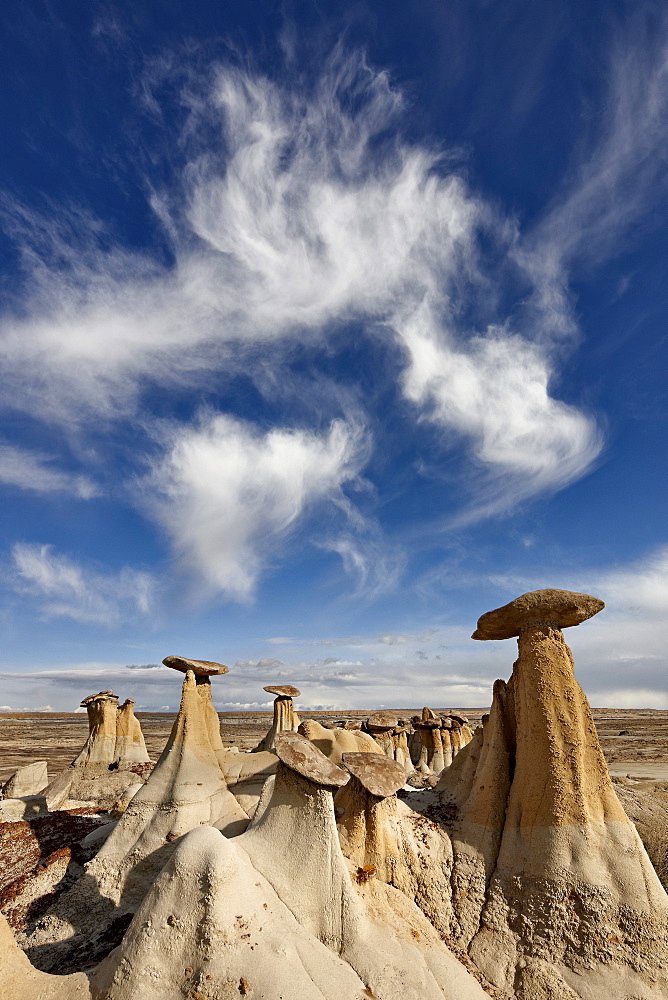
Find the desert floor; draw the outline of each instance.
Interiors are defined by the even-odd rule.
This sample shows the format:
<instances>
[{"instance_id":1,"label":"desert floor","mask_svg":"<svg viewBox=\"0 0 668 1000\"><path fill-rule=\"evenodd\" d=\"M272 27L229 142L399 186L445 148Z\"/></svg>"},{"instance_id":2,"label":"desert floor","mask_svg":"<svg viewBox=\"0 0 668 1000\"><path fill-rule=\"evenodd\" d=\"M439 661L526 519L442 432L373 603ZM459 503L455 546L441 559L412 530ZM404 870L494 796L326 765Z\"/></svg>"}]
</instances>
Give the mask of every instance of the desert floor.
<instances>
[{"instance_id":1,"label":"desert floor","mask_svg":"<svg viewBox=\"0 0 668 1000\"><path fill-rule=\"evenodd\" d=\"M594 709L594 718L611 775L628 778L642 786L668 782L668 710ZM88 730L86 714L4 713L0 717L0 781L6 779L17 767L38 760L47 760L50 777L71 762L84 744ZM248 712L244 713L220 713L222 738L225 744L245 750L252 749L268 729L271 719L271 712ZM167 740L175 713L138 713L151 760L157 760ZM366 718L371 712L370 711L303 712L302 717L328 721ZM455 709L437 708L438 711L452 710L466 714L475 728L486 709L459 708ZM397 715L408 719L420 710L416 708L397 710Z\"/></svg>"}]
</instances>

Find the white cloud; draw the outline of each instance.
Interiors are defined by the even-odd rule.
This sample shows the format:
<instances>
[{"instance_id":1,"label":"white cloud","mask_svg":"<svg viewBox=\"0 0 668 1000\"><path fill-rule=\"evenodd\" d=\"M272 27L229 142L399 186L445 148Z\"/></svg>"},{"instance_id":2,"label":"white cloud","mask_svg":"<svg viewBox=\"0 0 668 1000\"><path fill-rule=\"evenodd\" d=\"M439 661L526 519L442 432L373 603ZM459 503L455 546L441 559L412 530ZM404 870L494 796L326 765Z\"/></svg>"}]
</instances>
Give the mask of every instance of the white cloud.
<instances>
[{"instance_id":1,"label":"white cloud","mask_svg":"<svg viewBox=\"0 0 668 1000\"><path fill-rule=\"evenodd\" d=\"M50 545L18 543L12 547L14 574L12 582L17 591L35 598L43 615L47 617L68 617L82 623L116 624L124 613L147 615L150 610L153 585L152 576L125 567L118 574L103 574L82 566L63 555L55 553Z\"/></svg>"},{"instance_id":2,"label":"white cloud","mask_svg":"<svg viewBox=\"0 0 668 1000\"><path fill-rule=\"evenodd\" d=\"M576 266L595 264L617 254L627 246L626 238L640 219L652 224L647 214L666 194L668 183L665 169L668 141L668 15L654 6L641 4L613 28L605 75L605 87L595 114L591 116L592 126L589 139L577 149L577 158L541 221L517 251L518 258L531 274L536 284L535 304L547 330L559 335L571 332L573 323L569 310L568 271Z\"/></svg>"},{"instance_id":3,"label":"white cloud","mask_svg":"<svg viewBox=\"0 0 668 1000\"><path fill-rule=\"evenodd\" d=\"M12 397L37 412L60 415L82 405L108 417L126 414L135 406L141 383L186 387L241 368L267 387L269 367L273 381L286 343L327 337L333 326L361 320L369 334L399 345L406 357L404 388L418 415L426 415L444 429L444 442L464 438L478 466L486 471L484 510L508 506L526 496L562 487L585 472L602 445L590 418L549 395L558 364L539 332L524 338L501 324L473 324L463 317L488 312L499 281L518 281L496 265L517 241L516 229L475 195L440 151L400 139L405 103L385 73L372 71L360 54L337 50L312 89L287 88L235 68L220 66L213 89L192 101L188 134L190 157L173 189L154 193L153 207L169 233L176 264L170 269L113 245L103 250L88 234L91 221L76 217L43 222L24 210L9 214L31 278L28 319L9 318L0 350L11 376L25 391ZM337 544L348 567L369 578L364 554L344 540ZM483 228L496 248L489 272L477 237ZM253 585L242 577L234 582L227 568L223 587L243 596ZM220 148L202 145L212 126L223 135ZM490 481L499 486L490 500Z\"/></svg>"},{"instance_id":4,"label":"white cloud","mask_svg":"<svg viewBox=\"0 0 668 1000\"><path fill-rule=\"evenodd\" d=\"M71 494L82 499L90 499L98 494L98 490L94 483L86 476L67 473L54 468L49 457L41 454L0 442L0 482L15 487L40 493L55 493L62 492Z\"/></svg>"},{"instance_id":5,"label":"white cloud","mask_svg":"<svg viewBox=\"0 0 668 1000\"><path fill-rule=\"evenodd\" d=\"M629 566L608 569L600 573L595 580L595 584L605 596L606 601L617 609L619 613L668 616L668 545L660 547Z\"/></svg>"},{"instance_id":6,"label":"white cloud","mask_svg":"<svg viewBox=\"0 0 668 1000\"><path fill-rule=\"evenodd\" d=\"M473 337L465 348L449 343L430 308L423 305L404 321L401 330L411 361L405 377L405 391L408 398L425 408L431 419L471 440L473 459L487 475L479 485L479 496L474 511L468 512L468 518L514 506L519 500L550 490L562 488L583 475L600 453L603 439L593 420L578 410L550 396L551 364L545 350L521 337L490 329L486 336Z\"/></svg>"},{"instance_id":7,"label":"white cloud","mask_svg":"<svg viewBox=\"0 0 668 1000\"><path fill-rule=\"evenodd\" d=\"M183 567L203 580L206 588L242 602L250 599L259 577L284 538L315 505L330 500L345 508L341 487L357 478L368 447L360 428L342 421L334 421L327 432L319 434L304 430L274 429L263 434L250 425L221 414L204 416L197 427L173 427L167 454L157 462L145 485L146 508L165 529Z\"/></svg>"},{"instance_id":8,"label":"white cloud","mask_svg":"<svg viewBox=\"0 0 668 1000\"><path fill-rule=\"evenodd\" d=\"M280 666L282 665L282 661L271 657L265 657L260 659L242 660L236 661L234 666L242 668L255 668L264 669L269 667Z\"/></svg>"},{"instance_id":9,"label":"white cloud","mask_svg":"<svg viewBox=\"0 0 668 1000\"><path fill-rule=\"evenodd\" d=\"M353 524L360 530L357 536L347 533L320 543L323 549L337 553L341 558L344 570L352 578L358 582L353 596L357 598L373 599L382 593L394 590L406 562L405 554L396 548L392 548L378 537L379 532L373 530L371 525L364 525L358 515L352 518Z\"/></svg>"}]
</instances>

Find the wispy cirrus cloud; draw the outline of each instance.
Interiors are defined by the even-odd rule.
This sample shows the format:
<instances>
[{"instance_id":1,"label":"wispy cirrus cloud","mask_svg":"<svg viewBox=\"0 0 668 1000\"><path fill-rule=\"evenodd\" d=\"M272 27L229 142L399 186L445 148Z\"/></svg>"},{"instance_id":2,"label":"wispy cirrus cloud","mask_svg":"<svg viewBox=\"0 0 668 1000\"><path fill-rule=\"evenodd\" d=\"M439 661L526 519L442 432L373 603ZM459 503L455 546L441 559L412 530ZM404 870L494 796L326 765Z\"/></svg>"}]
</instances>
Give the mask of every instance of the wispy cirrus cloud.
<instances>
[{"instance_id":1,"label":"wispy cirrus cloud","mask_svg":"<svg viewBox=\"0 0 668 1000\"><path fill-rule=\"evenodd\" d=\"M53 550L52 546L17 542L12 548L13 575L10 581L16 591L33 598L44 617L67 617L81 623L113 625L118 623L122 614L147 615L150 611L154 581L150 575L126 567L117 573L102 573L84 566Z\"/></svg>"},{"instance_id":2,"label":"wispy cirrus cloud","mask_svg":"<svg viewBox=\"0 0 668 1000\"><path fill-rule=\"evenodd\" d=\"M215 373L243 370L262 382L264 375L257 351L270 358L274 381L286 347L295 342L328 343L331 331L355 320L373 337L402 352L405 362L401 385L417 419L426 416L443 430L445 446L462 439L489 482L503 482L506 503L565 485L588 469L602 445L590 416L550 395L557 362L540 338L513 331L506 318L484 321L500 291L494 282L527 283L527 276L499 269L499 261L517 242L516 226L478 196L442 150L402 139L406 102L387 74L373 70L360 52L347 52L340 46L311 86L284 85L229 65L216 68L213 84L201 85L187 128L187 161L172 187L153 192L153 208L164 224L175 263L169 268L119 247L80 242L76 220L43 226L25 212L13 221L23 245L32 298L28 319L8 318L1 351L6 367L23 381L32 406L57 412L79 406L117 417L137 405L142 384L182 387L210 383ZM40 364L40 397L25 376L26 363L38 356ZM222 137L218 148L209 144L212 124ZM359 571L359 560L349 547L346 562ZM479 237L496 248L488 261Z\"/></svg>"},{"instance_id":3,"label":"wispy cirrus cloud","mask_svg":"<svg viewBox=\"0 0 668 1000\"><path fill-rule=\"evenodd\" d=\"M553 335L572 335L574 324L568 284L574 268L591 267L618 255L634 237L633 229L640 221L652 226L651 211L668 193L665 162L668 151L668 13L657 5L639 4L625 21L612 24L610 41L601 70L602 85L596 111L590 118L590 129L574 152L571 167L540 220L515 252L536 283L533 304L544 328Z\"/></svg>"},{"instance_id":4,"label":"wispy cirrus cloud","mask_svg":"<svg viewBox=\"0 0 668 1000\"><path fill-rule=\"evenodd\" d=\"M462 490L448 523L465 522L506 511L529 498L564 488L591 469L603 447L602 431L583 406L561 400L557 388L565 351L577 336L568 281L577 260L600 261L665 188L659 166L665 147L667 26L663 18L650 38L642 11L613 46L600 122L543 217L529 232L474 190L452 156L428 142L405 139L408 104L387 73L371 68L362 53L338 46L313 82L292 74L288 82L228 64L211 67L206 78L189 73L188 120L180 139L181 162L161 188L145 179L170 260L126 248L84 211L52 205L45 216L4 200L4 222L22 252L25 285L3 317L0 351L9 405L26 408L33 416L75 423L84 438L90 414L99 429L129 418L145 429L154 425L150 391L173 392L175 401L244 373L274 402L291 395L290 357L295 345L332 349L355 333L391 353L407 420L437 429L442 454L458 449ZM167 435L146 485L144 511L162 526L179 560L208 592L246 601L290 533L316 504L333 501L346 516L340 530L313 540L338 554L364 594L396 586L404 560L357 512L342 488L359 476L374 446L360 429L365 417L341 420L341 398L318 393L322 381L313 369L305 379L314 426L253 429L229 414L199 418ZM91 490L88 480L72 478L16 451L5 455L6 476L33 489ZM150 114L159 109L158 85L147 72ZM295 482L280 466L295 461ZM156 445L142 441L138 462Z\"/></svg>"},{"instance_id":5,"label":"wispy cirrus cloud","mask_svg":"<svg viewBox=\"0 0 668 1000\"><path fill-rule=\"evenodd\" d=\"M99 491L95 483L87 476L68 473L54 467L52 458L43 454L12 445L0 442L0 483L21 489L44 494L57 493L66 493L82 499L89 499L98 495Z\"/></svg>"}]
</instances>

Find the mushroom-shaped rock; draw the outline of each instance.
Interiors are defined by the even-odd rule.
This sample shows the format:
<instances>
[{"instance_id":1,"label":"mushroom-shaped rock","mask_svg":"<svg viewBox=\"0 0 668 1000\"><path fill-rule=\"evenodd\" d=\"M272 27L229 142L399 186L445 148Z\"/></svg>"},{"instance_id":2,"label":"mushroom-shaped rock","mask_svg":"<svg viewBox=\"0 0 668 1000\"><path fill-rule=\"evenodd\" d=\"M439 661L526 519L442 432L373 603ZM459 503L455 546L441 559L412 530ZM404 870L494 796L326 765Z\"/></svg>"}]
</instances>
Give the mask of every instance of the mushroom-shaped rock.
<instances>
[{"instance_id":1,"label":"mushroom-shaped rock","mask_svg":"<svg viewBox=\"0 0 668 1000\"><path fill-rule=\"evenodd\" d=\"M190 670L194 673L196 677L207 677L225 674L229 672L229 667L217 662L191 659L175 655L171 655L164 658L162 662L166 666L186 674Z\"/></svg>"},{"instance_id":2,"label":"mushroom-shaped rock","mask_svg":"<svg viewBox=\"0 0 668 1000\"><path fill-rule=\"evenodd\" d=\"M602 600L585 594L554 589L544 589L525 594L502 607L486 613L478 620L478 626L471 638L479 640L502 640L520 635L522 629L535 625L548 624L555 628L561 629L578 625L600 612L606 606Z\"/></svg>"},{"instance_id":3,"label":"mushroom-shaped rock","mask_svg":"<svg viewBox=\"0 0 668 1000\"><path fill-rule=\"evenodd\" d=\"M396 762L374 754L348 752L343 755L343 764L358 781L374 796L384 798L395 793L404 784L404 772L402 767Z\"/></svg>"},{"instance_id":4,"label":"mushroom-shaped rock","mask_svg":"<svg viewBox=\"0 0 668 1000\"><path fill-rule=\"evenodd\" d=\"M301 692L295 687L291 685L271 685L263 687L265 691L276 695L273 707L273 719L271 727L255 749L255 752L274 750L276 735L281 732L296 732L300 724L299 718L294 709L293 698L299 696Z\"/></svg>"},{"instance_id":5,"label":"mushroom-shaped rock","mask_svg":"<svg viewBox=\"0 0 668 1000\"><path fill-rule=\"evenodd\" d=\"M522 1000L548 996L602 998L614 991L630 997L668 997L668 898L650 863L634 825L629 822L612 786L587 700L574 677L572 655L555 620L565 626L576 624L600 610L603 603L585 595L541 590L511 603L508 608L529 608L529 615L512 620L519 633L519 652L509 684L497 680L489 718L443 774L436 788L441 807L452 812L453 900L461 944L491 983ZM512 634L499 628L499 638Z\"/></svg>"},{"instance_id":6,"label":"mushroom-shaped rock","mask_svg":"<svg viewBox=\"0 0 668 1000\"><path fill-rule=\"evenodd\" d=\"M301 693L301 691L292 685L270 685L264 687L263 690L269 693L275 694L276 696L284 698L291 698L298 697Z\"/></svg>"},{"instance_id":7,"label":"mushroom-shaped rock","mask_svg":"<svg viewBox=\"0 0 668 1000\"><path fill-rule=\"evenodd\" d=\"M81 705L87 709L89 733L86 743L71 765L59 773L43 790L50 810L78 807L84 804L92 808L111 808L129 785L136 783L139 777L129 769L139 763L145 763L150 768L139 725L131 710L119 711L117 696L108 689L83 699ZM119 743L118 722L121 717L121 737Z\"/></svg>"},{"instance_id":8,"label":"mushroom-shaped rock","mask_svg":"<svg viewBox=\"0 0 668 1000\"><path fill-rule=\"evenodd\" d=\"M218 662L189 659L181 656L169 655L162 660L163 664L182 673L193 673L201 702L202 713L205 718L211 744L216 754L221 754L224 750L220 732L220 721L212 701L210 677L228 673L228 667Z\"/></svg>"},{"instance_id":9,"label":"mushroom-shaped rock","mask_svg":"<svg viewBox=\"0 0 668 1000\"><path fill-rule=\"evenodd\" d=\"M457 722L460 726L469 725L469 719L465 716L457 714L450 712L443 718L448 718Z\"/></svg>"},{"instance_id":10,"label":"mushroom-shaped rock","mask_svg":"<svg viewBox=\"0 0 668 1000\"><path fill-rule=\"evenodd\" d=\"M275 751L280 760L291 769L314 783L331 787L342 787L348 780L348 773L329 759L309 740L297 732L280 733L276 739Z\"/></svg>"},{"instance_id":11,"label":"mushroom-shaped rock","mask_svg":"<svg viewBox=\"0 0 668 1000\"><path fill-rule=\"evenodd\" d=\"M367 720L367 727L370 732L379 731L386 731L395 729L398 725L398 720L397 715L387 711L379 711L371 715Z\"/></svg>"},{"instance_id":12,"label":"mushroom-shaped rock","mask_svg":"<svg viewBox=\"0 0 668 1000\"><path fill-rule=\"evenodd\" d=\"M108 690L84 698L81 703L81 707L85 707L88 715L89 737L83 749L74 761L75 765L108 765L114 762L115 756L116 730L118 696Z\"/></svg>"},{"instance_id":13,"label":"mushroom-shaped rock","mask_svg":"<svg viewBox=\"0 0 668 1000\"><path fill-rule=\"evenodd\" d=\"M358 752L381 753L382 749L379 745L370 735L359 730L335 729L330 730L313 720L304 720L300 725L298 731L317 746L327 757L335 763L340 764L344 752Z\"/></svg>"},{"instance_id":14,"label":"mushroom-shaped rock","mask_svg":"<svg viewBox=\"0 0 668 1000\"><path fill-rule=\"evenodd\" d=\"M403 785L405 778L404 767L383 755L346 752L343 756L343 764L351 773L351 781L335 796L335 806L338 817L337 824L343 854L357 867L373 866L375 876L385 882L401 886L407 876L403 869L405 862L394 792Z\"/></svg>"},{"instance_id":15,"label":"mushroom-shaped rock","mask_svg":"<svg viewBox=\"0 0 668 1000\"><path fill-rule=\"evenodd\" d=\"M94 995L101 1000L143 999L172 1000L177 994L193 998L262 997L266 1000L355 1000L378 995L385 1000L486 1000L482 990L462 966L458 964L415 905L392 888L376 882L356 890L337 842L331 794L281 764L282 778L276 777L268 815L263 803L262 818L242 836L229 841L209 826L199 827L183 837L155 882L120 944L90 976Z\"/></svg>"},{"instance_id":16,"label":"mushroom-shaped rock","mask_svg":"<svg viewBox=\"0 0 668 1000\"><path fill-rule=\"evenodd\" d=\"M393 738L393 734L398 724L398 720L396 714L388 711L379 711L368 717L363 726L364 730L370 734L386 756L394 760L395 754L395 742Z\"/></svg>"},{"instance_id":17,"label":"mushroom-shaped rock","mask_svg":"<svg viewBox=\"0 0 668 1000\"><path fill-rule=\"evenodd\" d=\"M421 746L419 759L417 763L417 769L423 773L439 773L446 766L443 751L443 742L441 736L441 720L437 717L414 721L413 725L420 736Z\"/></svg>"},{"instance_id":18,"label":"mushroom-shaped rock","mask_svg":"<svg viewBox=\"0 0 668 1000\"><path fill-rule=\"evenodd\" d=\"M358 996L372 995L394 1000L485 1000L482 991L446 956L441 938L409 897L376 878L358 886L341 851L336 827L331 785L318 783L280 760L274 777L266 781L257 811L246 832L230 843L234 850L245 850L254 868L264 876L301 926L349 965L366 985ZM291 1000L310 1000L317 992L302 995L291 989L287 994L266 993L268 1000L289 996ZM291 750L298 745L293 737L283 733L276 746L292 742ZM353 998L356 994L343 991L340 995ZM245 881L252 886L254 880L249 875ZM317 964L317 953L308 961ZM321 996L329 998L331 994L323 990Z\"/></svg>"}]
</instances>

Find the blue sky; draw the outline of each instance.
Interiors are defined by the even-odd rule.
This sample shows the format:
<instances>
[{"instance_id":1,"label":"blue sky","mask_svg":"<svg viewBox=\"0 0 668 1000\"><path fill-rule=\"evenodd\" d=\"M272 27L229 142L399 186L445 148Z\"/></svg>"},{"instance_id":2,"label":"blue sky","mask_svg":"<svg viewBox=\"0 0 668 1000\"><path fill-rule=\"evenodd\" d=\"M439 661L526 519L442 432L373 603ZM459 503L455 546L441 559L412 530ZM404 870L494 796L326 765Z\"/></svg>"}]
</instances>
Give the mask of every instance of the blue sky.
<instances>
[{"instance_id":1,"label":"blue sky","mask_svg":"<svg viewBox=\"0 0 668 1000\"><path fill-rule=\"evenodd\" d=\"M668 553L666 494L668 15L661 2L564 3L476 0L329 3L154 0L150 3L7 0L0 37L2 74L0 190L0 400L2 696L4 708L73 710L88 692L110 687L147 710L178 705L178 677L156 663L171 653L226 662L231 673L215 685L219 709L270 705L262 686L283 679L300 687L304 707L486 706L494 678L510 673L515 642L477 643L468 639L480 614L534 588L555 587L592 592L608 605L595 620L569 633L581 682L594 705L668 707L665 672Z\"/></svg>"}]
</instances>

